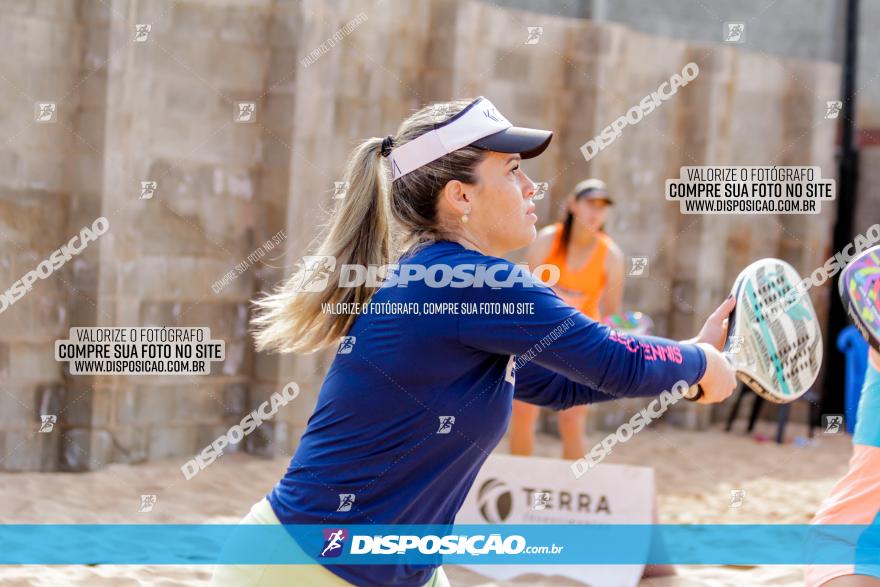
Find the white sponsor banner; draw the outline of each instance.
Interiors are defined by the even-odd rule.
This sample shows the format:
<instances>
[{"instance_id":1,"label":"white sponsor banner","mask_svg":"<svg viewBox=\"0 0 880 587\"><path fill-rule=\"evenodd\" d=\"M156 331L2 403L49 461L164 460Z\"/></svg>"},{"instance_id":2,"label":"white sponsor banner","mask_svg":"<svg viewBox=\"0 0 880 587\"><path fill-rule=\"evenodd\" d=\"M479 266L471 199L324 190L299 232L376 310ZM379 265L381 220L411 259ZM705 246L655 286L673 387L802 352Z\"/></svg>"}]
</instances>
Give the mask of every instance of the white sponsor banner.
<instances>
[{"instance_id":1,"label":"white sponsor banner","mask_svg":"<svg viewBox=\"0 0 880 587\"><path fill-rule=\"evenodd\" d=\"M569 460L492 454L485 462L456 519L458 524L652 524L654 516L655 491L653 468L602 464L591 469L578 479L572 478ZM462 565L477 573L494 579L505 580L524 574L556 575L571 578L593 587L632 587L638 584L645 565ZM643 547L647 559L649 544ZM582 547L589 550L589 543Z\"/></svg>"}]
</instances>

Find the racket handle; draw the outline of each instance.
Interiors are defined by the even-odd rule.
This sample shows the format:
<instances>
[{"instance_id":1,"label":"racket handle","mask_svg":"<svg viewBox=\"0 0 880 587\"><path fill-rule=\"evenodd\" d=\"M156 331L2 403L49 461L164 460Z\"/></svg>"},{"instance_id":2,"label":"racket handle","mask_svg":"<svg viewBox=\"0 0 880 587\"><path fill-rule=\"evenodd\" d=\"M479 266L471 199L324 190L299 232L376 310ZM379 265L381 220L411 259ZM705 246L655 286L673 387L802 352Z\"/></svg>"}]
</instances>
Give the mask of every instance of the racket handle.
<instances>
[{"instance_id":1,"label":"racket handle","mask_svg":"<svg viewBox=\"0 0 880 587\"><path fill-rule=\"evenodd\" d=\"M704 393L701 387L697 384L690 387L686 393L682 396L686 399L692 401L696 401L703 397Z\"/></svg>"},{"instance_id":2,"label":"racket handle","mask_svg":"<svg viewBox=\"0 0 880 587\"><path fill-rule=\"evenodd\" d=\"M690 387L683 397L691 401L696 401L703 397L704 393L700 385L697 384ZM724 352L723 354L725 358L733 367L734 364L733 354L728 352Z\"/></svg>"}]
</instances>

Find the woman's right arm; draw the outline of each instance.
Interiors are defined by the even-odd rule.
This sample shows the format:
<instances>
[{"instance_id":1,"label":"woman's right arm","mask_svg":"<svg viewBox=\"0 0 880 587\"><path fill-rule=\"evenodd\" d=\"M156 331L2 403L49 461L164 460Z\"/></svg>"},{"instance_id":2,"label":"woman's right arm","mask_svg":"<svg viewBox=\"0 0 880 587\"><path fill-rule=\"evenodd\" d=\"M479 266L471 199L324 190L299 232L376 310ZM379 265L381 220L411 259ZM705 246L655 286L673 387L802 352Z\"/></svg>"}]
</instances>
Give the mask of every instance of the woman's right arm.
<instances>
[{"instance_id":1,"label":"woman's right arm","mask_svg":"<svg viewBox=\"0 0 880 587\"><path fill-rule=\"evenodd\" d=\"M487 286L463 288L462 302L489 309L479 304L499 304L502 311L486 311L472 315L459 315L459 339L463 344L492 353L515 355L561 375L580 386L584 396L592 389L614 397L633 397L657 395L682 381L690 385L701 383L707 401L721 401L736 387L733 372L722 356L708 345L683 343L657 337L626 335L591 320L565 303L550 289L508 262L492 258L495 280L509 284L496 290ZM574 397L574 403L587 403L588 397Z\"/></svg>"}]
</instances>

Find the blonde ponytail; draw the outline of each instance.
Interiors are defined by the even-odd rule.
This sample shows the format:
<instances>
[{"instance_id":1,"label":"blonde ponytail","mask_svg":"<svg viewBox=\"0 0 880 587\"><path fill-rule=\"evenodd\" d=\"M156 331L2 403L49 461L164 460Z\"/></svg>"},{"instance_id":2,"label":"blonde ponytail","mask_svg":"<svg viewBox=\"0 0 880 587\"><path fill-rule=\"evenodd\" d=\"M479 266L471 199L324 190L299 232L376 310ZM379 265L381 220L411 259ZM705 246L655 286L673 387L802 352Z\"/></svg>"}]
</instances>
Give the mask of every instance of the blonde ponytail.
<instances>
[{"instance_id":1,"label":"blonde ponytail","mask_svg":"<svg viewBox=\"0 0 880 587\"><path fill-rule=\"evenodd\" d=\"M319 291L308 291L309 282L317 268L303 264L279 290L255 302L260 311L254 321L256 349L304 353L313 352L334 343L348 331L357 315L351 314L338 314L324 312L324 304L367 302L375 289L365 285L342 288L336 287L342 267L347 264L356 264L365 266L389 264L392 254L390 220L387 192L389 183L380 156L382 138L372 138L361 142L349 159L344 177L348 187L324 240L314 256L335 258L335 267L328 272L321 272L321 278L328 277L327 286Z\"/></svg>"},{"instance_id":2,"label":"blonde ponytail","mask_svg":"<svg viewBox=\"0 0 880 587\"><path fill-rule=\"evenodd\" d=\"M349 184L341 204L336 210L322 243L312 255L331 258L320 271L321 278L327 278L327 286L319 291L308 291L310 282L316 274L316 267L301 265L287 282L273 293L255 301L258 311L252 322L257 350L308 353L336 343L348 332L357 314L324 312L324 304L368 303L376 288L363 285L339 287L339 277L343 266L354 264L369 268L386 265L398 260L398 245L412 249L448 235L438 221L437 208L438 195L447 182L454 179L473 184L477 182L475 168L487 154L485 150L469 146L450 153L400 178L392 184L381 153L383 138L372 138L362 142L353 152L347 164L344 181ZM460 100L426 107L413 114L402 123L393 141L395 146L402 145L434 128L436 123L461 111L472 100Z\"/></svg>"}]
</instances>

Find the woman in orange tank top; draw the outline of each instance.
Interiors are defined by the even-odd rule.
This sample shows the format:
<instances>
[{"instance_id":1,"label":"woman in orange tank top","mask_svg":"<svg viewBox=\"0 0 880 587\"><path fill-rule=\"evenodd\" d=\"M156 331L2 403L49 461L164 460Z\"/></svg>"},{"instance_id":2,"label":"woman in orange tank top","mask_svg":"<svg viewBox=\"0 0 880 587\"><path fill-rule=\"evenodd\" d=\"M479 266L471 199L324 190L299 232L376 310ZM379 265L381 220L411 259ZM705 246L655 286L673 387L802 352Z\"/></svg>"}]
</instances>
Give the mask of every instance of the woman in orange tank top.
<instances>
[{"instance_id":1,"label":"woman in orange tank top","mask_svg":"<svg viewBox=\"0 0 880 587\"><path fill-rule=\"evenodd\" d=\"M527 259L531 268L544 264L554 264L560 269L560 277L553 289L566 302L594 320L619 312L623 293L623 257L619 248L603 230L608 208L612 203L605 184L599 180L591 179L579 183L568 198L565 221L544 228L529 249ZM535 422L539 414L539 406L514 400L510 431L510 451L516 455L531 455L533 451ZM584 441L587 406L581 405L559 412L559 429L563 444L563 459L575 459L582 457L586 451Z\"/></svg>"}]
</instances>

